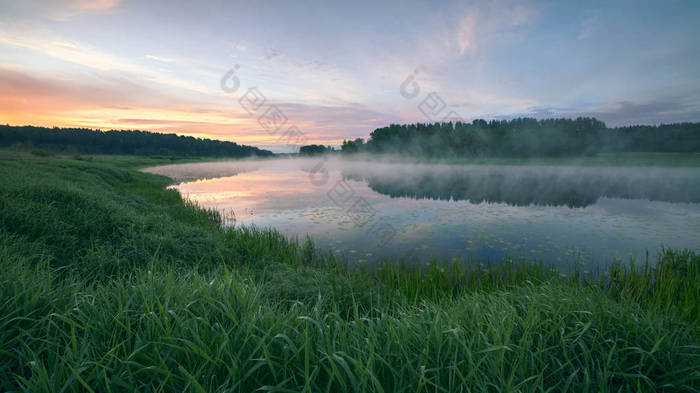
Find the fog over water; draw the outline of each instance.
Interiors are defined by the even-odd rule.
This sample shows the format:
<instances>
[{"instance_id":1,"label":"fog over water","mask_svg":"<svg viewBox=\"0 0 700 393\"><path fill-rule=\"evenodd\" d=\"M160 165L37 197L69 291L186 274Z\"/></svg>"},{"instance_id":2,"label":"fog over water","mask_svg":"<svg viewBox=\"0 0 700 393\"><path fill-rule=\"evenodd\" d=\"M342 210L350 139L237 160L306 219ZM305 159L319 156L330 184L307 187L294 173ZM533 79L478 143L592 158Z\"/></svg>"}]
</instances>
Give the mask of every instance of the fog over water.
<instances>
[{"instance_id":1,"label":"fog over water","mask_svg":"<svg viewBox=\"0 0 700 393\"><path fill-rule=\"evenodd\" d=\"M643 258L647 250L653 256L662 246L700 250L700 171L696 168L585 166L413 164L346 160L338 158L297 158L170 165L150 168L145 171L170 176L180 183L173 188L204 206L235 213L236 224L275 228L286 235L302 238L308 234L317 244L358 263L370 263L385 258L403 258L423 262L431 257L467 259L498 262L505 258L542 260L565 269L581 263L587 270L611 262L613 258Z\"/></svg>"},{"instance_id":2,"label":"fog over water","mask_svg":"<svg viewBox=\"0 0 700 393\"><path fill-rule=\"evenodd\" d=\"M390 171L383 165L351 165L341 171L344 178L367 182L370 188L379 193L395 197L425 198L447 200L466 200L473 203L496 202L519 206L540 205L583 207L595 204L601 197L631 199L647 199L655 201L700 203L700 177L695 168L662 168L606 167L487 165L394 165Z\"/></svg>"}]
</instances>

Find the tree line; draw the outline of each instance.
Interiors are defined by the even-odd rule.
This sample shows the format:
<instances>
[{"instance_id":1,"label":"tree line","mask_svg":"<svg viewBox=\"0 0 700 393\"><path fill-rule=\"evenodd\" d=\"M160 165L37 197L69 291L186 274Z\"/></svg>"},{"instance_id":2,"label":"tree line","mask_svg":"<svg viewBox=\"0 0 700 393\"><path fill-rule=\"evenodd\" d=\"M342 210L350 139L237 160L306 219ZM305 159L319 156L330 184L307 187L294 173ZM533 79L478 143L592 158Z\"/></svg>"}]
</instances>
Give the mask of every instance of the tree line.
<instances>
[{"instance_id":1,"label":"tree line","mask_svg":"<svg viewBox=\"0 0 700 393\"><path fill-rule=\"evenodd\" d=\"M310 145L300 146L299 154L308 156L317 155L336 152L332 146L327 146L315 144Z\"/></svg>"},{"instance_id":2,"label":"tree line","mask_svg":"<svg viewBox=\"0 0 700 393\"><path fill-rule=\"evenodd\" d=\"M361 138L343 141L341 152L350 154L358 152L429 156L511 156L515 157L584 155L608 152L700 152L700 123L687 123L665 124L655 126L643 125L609 128L601 121L587 116L574 119L550 119L518 118L510 120L497 120L487 121L479 119L470 122L442 122L438 123L394 124L374 130L367 141Z\"/></svg>"},{"instance_id":3,"label":"tree line","mask_svg":"<svg viewBox=\"0 0 700 393\"><path fill-rule=\"evenodd\" d=\"M271 156L272 152L255 147L242 145L232 142L166 134L134 130L125 131L121 130L104 131L80 128L51 128L28 126L20 126L0 125L0 147L35 148L61 153L80 154L114 154L150 156L155 155L226 157Z\"/></svg>"}]
</instances>

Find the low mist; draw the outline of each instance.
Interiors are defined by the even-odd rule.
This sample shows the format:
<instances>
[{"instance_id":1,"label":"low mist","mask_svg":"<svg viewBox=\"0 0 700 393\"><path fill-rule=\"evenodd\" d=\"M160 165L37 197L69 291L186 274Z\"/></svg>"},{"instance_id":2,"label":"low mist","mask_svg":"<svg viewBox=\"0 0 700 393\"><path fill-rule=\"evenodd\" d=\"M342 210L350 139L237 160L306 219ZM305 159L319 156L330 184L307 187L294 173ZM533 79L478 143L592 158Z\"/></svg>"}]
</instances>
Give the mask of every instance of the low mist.
<instances>
[{"instance_id":1,"label":"low mist","mask_svg":"<svg viewBox=\"0 0 700 393\"><path fill-rule=\"evenodd\" d=\"M310 182L320 187L329 173L340 173L343 179L364 182L375 192L392 197L402 197L418 199L463 200L475 203L487 202L508 204L517 206L540 205L583 207L593 204L600 198L644 199L654 201L694 203L700 203L700 171L694 168L678 168L623 166L526 165L461 165L405 163L349 160L337 157L322 156L307 158L230 161L161 166L143 169L148 172L168 176L179 182L230 176L262 169L269 171L306 171Z\"/></svg>"}]
</instances>

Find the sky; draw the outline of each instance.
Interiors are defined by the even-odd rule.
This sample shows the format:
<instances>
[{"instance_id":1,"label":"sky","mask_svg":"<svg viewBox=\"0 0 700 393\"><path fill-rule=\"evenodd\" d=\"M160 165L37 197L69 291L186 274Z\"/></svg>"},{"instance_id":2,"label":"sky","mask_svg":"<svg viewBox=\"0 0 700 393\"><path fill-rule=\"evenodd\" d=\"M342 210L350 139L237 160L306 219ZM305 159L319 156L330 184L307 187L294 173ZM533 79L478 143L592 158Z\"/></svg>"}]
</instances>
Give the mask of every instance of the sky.
<instances>
[{"instance_id":1,"label":"sky","mask_svg":"<svg viewBox=\"0 0 700 393\"><path fill-rule=\"evenodd\" d=\"M107 129L138 129L234 141L279 151L290 151L296 143L338 145L345 139L366 138L373 129L395 123L458 120L595 116L610 126L700 121L700 1L396 1L390 2L368 1L260 1L0 0L0 123Z\"/></svg>"}]
</instances>

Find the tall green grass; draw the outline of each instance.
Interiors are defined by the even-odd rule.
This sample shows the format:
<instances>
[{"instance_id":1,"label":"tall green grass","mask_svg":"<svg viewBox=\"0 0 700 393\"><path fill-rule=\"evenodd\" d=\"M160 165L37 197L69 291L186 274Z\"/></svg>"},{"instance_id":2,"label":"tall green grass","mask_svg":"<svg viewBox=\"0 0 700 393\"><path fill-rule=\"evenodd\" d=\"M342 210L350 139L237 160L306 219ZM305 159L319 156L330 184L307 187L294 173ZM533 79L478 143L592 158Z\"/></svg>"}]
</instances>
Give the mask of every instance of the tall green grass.
<instances>
[{"instance_id":1,"label":"tall green grass","mask_svg":"<svg viewBox=\"0 0 700 393\"><path fill-rule=\"evenodd\" d=\"M689 251L666 251L656 263L639 267L617 266L595 277L572 274L564 278L539 263L522 263L486 266L435 262L420 270L389 262L375 271L354 270L311 243L287 239L274 231L251 228L223 229L219 215L199 208L165 187L170 180L129 169L148 160L97 158L91 162L59 158L14 159L0 157L0 391L111 392L134 391L178 392L323 391L431 392L474 391L548 392L700 391L700 340L698 332L699 256Z\"/></svg>"},{"instance_id":2,"label":"tall green grass","mask_svg":"<svg viewBox=\"0 0 700 393\"><path fill-rule=\"evenodd\" d=\"M420 269L408 267L399 263L389 263L363 275L372 276L387 287L400 290L407 298L416 301L423 299L441 300L446 297L458 295L466 291L490 291L525 284L541 284L553 281L569 285L595 288L615 299L633 301L648 310L665 315L674 315L694 324L700 322L700 255L688 250L679 251L668 249L662 251L654 263L647 261L641 266L633 261L629 264L615 263L606 270L592 274L575 270L571 273L563 274L541 262L509 261L496 265L490 263L486 265L477 262L441 261L433 260Z\"/></svg>"}]
</instances>

